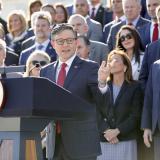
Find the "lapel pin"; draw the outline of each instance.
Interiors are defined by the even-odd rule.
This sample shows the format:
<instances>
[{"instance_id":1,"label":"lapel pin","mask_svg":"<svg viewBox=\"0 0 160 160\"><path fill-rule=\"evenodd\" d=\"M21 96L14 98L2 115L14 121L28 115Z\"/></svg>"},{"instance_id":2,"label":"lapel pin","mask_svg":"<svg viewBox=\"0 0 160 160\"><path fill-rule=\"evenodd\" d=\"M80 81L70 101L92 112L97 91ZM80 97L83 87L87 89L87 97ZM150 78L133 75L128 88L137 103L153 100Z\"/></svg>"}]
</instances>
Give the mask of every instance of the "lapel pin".
<instances>
[{"instance_id":1,"label":"lapel pin","mask_svg":"<svg viewBox=\"0 0 160 160\"><path fill-rule=\"evenodd\" d=\"M79 68L77 67L79 66L74 66L75 69Z\"/></svg>"}]
</instances>

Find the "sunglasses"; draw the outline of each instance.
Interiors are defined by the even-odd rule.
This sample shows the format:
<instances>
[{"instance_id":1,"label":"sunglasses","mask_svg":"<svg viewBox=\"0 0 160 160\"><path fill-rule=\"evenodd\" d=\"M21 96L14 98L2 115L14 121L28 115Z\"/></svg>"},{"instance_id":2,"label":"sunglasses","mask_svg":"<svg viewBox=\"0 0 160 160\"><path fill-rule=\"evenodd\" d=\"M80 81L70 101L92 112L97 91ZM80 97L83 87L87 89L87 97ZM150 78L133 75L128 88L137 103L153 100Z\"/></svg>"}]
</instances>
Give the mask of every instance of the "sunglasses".
<instances>
[{"instance_id":1,"label":"sunglasses","mask_svg":"<svg viewBox=\"0 0 160 160\"><path fill-rule=\"evenodd\" d=\"M131 33L127 33L129 34L123 35L120 37L120 41L123 42L126 40L129 40L133 38L133 37Z\"/></svg>"},{"instance_id":2,"label":"sunglasses","mask_svg":"<svg viewBox=\"0 0 160 160\"><path fill-rule=\"evenodd\" d=\"M31 62L33 66L34 65L40 64L38 65L43 66L44 66L48 63L45 61L41 61L34 60Z\"/></svg>"}]
</instances>

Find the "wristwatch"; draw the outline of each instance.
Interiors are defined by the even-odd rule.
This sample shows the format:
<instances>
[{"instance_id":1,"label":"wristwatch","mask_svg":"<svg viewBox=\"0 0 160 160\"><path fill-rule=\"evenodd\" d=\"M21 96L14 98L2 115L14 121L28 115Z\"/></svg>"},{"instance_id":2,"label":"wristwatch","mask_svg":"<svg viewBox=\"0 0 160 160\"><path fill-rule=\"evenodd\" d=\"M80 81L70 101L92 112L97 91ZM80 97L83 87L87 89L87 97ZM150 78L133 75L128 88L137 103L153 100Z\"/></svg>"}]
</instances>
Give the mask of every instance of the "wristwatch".
<instances>
[{"instance_id":1,"label":"wristwatch","mask_svg":"<svg viewBox=\"0 0 160 160\"><path fill-rule=\"evenodd\" d=\"M98 85L100 88L104 88L106 86L106 82L104 81L98 81Z\"/></svg>"}]
</instances>

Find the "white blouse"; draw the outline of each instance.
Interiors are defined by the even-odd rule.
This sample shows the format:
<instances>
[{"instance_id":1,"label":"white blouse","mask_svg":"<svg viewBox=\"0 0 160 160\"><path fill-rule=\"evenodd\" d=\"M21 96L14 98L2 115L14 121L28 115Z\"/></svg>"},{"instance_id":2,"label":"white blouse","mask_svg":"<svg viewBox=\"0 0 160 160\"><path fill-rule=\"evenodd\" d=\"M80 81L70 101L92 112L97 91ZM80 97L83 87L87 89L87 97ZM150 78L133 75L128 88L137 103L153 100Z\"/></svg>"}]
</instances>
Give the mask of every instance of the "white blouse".
<instances>
[{"instance_id":1,"label":"white blouse","mask_svg":"<svg viewBox=\"0 0 160 160\"><path fill-rule=\"evenodd\" d=\"M133 57L131 61L132 69L132 75L134 80L138 80L141 68L144 55L144 54L142 51L140 54L140 63L139 63L135 61L135 57Z\"/></svg>"}]
</instances>

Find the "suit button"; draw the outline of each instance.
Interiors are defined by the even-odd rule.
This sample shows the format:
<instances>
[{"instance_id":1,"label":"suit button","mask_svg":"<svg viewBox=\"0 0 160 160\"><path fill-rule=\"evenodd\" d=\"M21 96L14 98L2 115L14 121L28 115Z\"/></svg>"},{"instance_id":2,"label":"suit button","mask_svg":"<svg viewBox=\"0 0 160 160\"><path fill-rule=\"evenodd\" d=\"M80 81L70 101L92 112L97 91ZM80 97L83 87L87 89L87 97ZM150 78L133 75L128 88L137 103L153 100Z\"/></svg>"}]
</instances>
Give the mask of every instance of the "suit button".
<instances>
[{"instance_id":1,"label":"suit button","mask_svg":"<svg viewBox=\"0 0 160 160\"><path fill-rule=\"evenodd\" d=\"M112 118L112 122L116 121L114 120L116 119Z\"/></svg>"},{"instance_id":2,"label":"suit button","mask_svg":"<svg viewBox=\"0 0 160 160\"><path fill-rule=\"evenodd\" d=\"M104 118L105 123L107 120L107 118Z\"/></svg>"}]
</instances>

